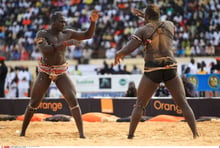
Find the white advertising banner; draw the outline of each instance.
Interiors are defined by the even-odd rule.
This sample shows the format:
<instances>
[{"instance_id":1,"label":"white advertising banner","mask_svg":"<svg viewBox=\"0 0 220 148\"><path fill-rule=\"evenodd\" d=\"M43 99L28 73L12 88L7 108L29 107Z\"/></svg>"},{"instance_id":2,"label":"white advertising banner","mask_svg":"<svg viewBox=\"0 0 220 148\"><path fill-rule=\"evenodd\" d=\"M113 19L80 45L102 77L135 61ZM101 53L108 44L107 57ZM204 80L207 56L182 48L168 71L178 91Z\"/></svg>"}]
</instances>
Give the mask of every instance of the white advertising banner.
<instances>
[{"instance_id":1,"label":"white advertising banner","mask_svg":"<svg viewBox=\"0 0 220 148\"><path fill-rule=\"evenodd\" d=\"M103 91L108 92L122 92L126 91L128 87L128 83L131 81L134 81L136 85L136 87L138 86L141 76L142 75L92 75L90 76L71 76L71 79L74 83L78 92L99 92Z\"/></svg>"},{"instance_id":2,"label":"white advertising banner","mask_svg":"<svg viewBox=\"0 0 220 148\"><path fill-rule=\"evenodd\" d=\"M72 75L70 77L74 84L76 88L77 93L77 97L84 97L107 96L122 96L127 91L129 82L133 81L135 83L136 87L137 88L142 75L94 75L88 76L90 75L82 76L78 76ZM62 97L62 95L57 88L54 83L52 83L49 89L48 96L51 97Z\"/></svg>"}]
</instances>

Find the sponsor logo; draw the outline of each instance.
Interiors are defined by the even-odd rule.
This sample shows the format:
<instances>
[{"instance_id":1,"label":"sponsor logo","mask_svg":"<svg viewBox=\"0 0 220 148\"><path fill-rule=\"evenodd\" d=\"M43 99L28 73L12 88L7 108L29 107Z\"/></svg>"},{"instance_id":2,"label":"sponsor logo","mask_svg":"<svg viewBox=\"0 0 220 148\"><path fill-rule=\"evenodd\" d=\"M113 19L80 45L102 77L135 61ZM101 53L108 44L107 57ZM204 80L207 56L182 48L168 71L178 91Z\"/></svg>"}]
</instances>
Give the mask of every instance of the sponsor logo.
<instances>
[{"instance_id":1,"label":"sponsor logo","mask_svg":"<svg viewBox=\"0 0 220 148\"><path fill-rule=\"evenodd\" d=\"M38 108L38 109L51 110L54 112L58 111L56 110L61 110L63 107L62 103L58 102L59 103L52 102L54 103L50 102L41 102Z\"/></svg>"},{"instance_id":2,"label":"sponsor logo","mask_svg":"<svg viewBox=\"0 0 220 148\"><path fill-rule=\"evenodd\" d=\"M220 84L219 79L217 76L210 76L208 79L208 83L210 87L215 89L220 87L219 82Z\"/></svg>"},{"instance_id":3,"label":"sponsor logo","mask_svg":"<svg viewBox=\"0 0 220 148\"><path fill-rule=\"evenodd\" d=\"M153 105L156 110L159 110L172 111L176 112L178 114L182 114L182 110L175 104L171 103L172 104L166 103L162 103L161 101L157 100L153 102L155 103Z\"/></svg>"},{"instance_id":4,"label":"sponsor logo","mask_svg":"<svg viewBox=\"0 0 220 148\"><path fill-rule=\"evenodd\" d=\"M126 85L127 82L125 78L124 80L123 78L119 80L119 84L122 86Z\"/></svg>"},{"instance_id":5,"label":"sponsor logo","mask_svg":"<svg viewBox=\"0 0 220 148\"><path fill-rule=\"evenodd\" d=\"M198 88L198 78L195 76L191 76L187 78L189 79L188 80L197 88Z\"/></svg>"},{"instance_id":6,"label":"sponsor logo","mask_svg":"<svg viewBox=\"0 0 220 148\"><path fill-rule=\"evenodd\" d=\"M111 78L99 78L99 88L102 89L111 89Z\"/></svg>"},{"instance_id":7,"label":"sponsor logo","mask_svg":"<svg viewBox=\"0 0 220 148\"><path fill-rule=\"evenodd\" d=\"M94 80L76 80L76 83L79 84L94 84Z\"/></svg>"}]
</instances>

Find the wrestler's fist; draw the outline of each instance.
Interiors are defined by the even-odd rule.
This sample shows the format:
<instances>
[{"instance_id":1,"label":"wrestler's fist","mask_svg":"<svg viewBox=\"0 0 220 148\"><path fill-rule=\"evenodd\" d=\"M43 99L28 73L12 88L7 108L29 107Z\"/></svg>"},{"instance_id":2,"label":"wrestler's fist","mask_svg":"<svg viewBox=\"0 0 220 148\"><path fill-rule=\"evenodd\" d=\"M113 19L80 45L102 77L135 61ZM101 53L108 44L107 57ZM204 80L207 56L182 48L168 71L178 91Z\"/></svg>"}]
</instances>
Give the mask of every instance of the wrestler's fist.
<instances>
[{"instance_id":1,"label":"wrestler's fist","mask_svg":"<svg viewBox=\"0 0 220 148\"><path fill-rule=\"evenodd\" d=\"M92 22L96 22L98 20L99 16L99 11L95 10L93 10L90 17L90 21Z\"/></svg>"}]
</instances>

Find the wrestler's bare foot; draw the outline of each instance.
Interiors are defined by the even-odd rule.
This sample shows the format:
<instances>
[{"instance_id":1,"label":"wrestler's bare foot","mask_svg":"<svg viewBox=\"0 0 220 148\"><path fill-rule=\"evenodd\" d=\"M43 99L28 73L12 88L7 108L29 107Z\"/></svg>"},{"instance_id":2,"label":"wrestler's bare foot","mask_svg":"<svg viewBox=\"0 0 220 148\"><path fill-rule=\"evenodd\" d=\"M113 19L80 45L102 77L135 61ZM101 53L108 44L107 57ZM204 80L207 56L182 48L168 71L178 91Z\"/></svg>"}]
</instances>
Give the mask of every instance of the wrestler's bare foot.
<instances>
[{"instance_id":1,"label":"wrestler's bare foot","mask_svg":"<svg viewBox=\"0 0 220 148\"><path fill-rule=\"evenodd\" d=\"M84 135L80 135L80 138L85 139L86 137Z\"/></svg>"},{"instance_id":2,"label":"wrestler's bare foot","mask_svg":"<svg viewBox=\"0 0 220 148\"><path fill-rule=\"evenodd\" d=\"M128 135L127 139L128 138L129 139L133 139L134 135Z\"/></svg>"},{"instance_id":3,"label":"wrestler's bare foot","mask_svg":"<svg viewBox=\"0 0 220 148\"><path fill-rule=\"evenodd\" d=\"M23 133L22 131L20 134L20 137L24 137L25 135L24 131Z\"/></svg>"},{"instance_id":4,"label":"wrestler's bare foot","mask_svg":"<svg viewBox=\"0 0 220 148\"><path fill-rule=\"evenodd\" d=\"M198 132L197 134L196 132L193 136L194 139L198 138L199 136Z\"/></svg>"}]
</instances>

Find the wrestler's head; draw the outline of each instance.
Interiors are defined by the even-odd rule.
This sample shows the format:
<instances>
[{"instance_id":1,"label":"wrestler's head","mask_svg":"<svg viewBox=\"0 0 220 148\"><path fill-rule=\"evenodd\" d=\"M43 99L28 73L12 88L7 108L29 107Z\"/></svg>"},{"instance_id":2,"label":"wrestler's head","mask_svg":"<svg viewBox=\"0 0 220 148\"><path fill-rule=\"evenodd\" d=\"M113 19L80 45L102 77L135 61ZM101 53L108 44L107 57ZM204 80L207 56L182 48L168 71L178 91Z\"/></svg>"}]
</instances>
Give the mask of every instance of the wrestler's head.
<instances>
[{"instance_id":1,"label":"wrestler's head","mask_svg":"<svg viewBox=\"0 0 220 148\"><path fill-rule=\"evenodd\" d=\"M159 20L160 16L160 10L158 6L154 4L151 4L147 5L147 6L145 10L145 21L148 22L150 20Z\"/></svg>"},{"instance_id":2,"label":"wrestler's head","mask_svg":"<svg viewBox=\"0 0 220 148\"><path fill-rule=\"evenodd\" d=\"M53 13L51 17L51 22L52 28L58 31L61 31L65 28L66 24L65 18L62 13L63 12L58 11L54 13Z\"/></svg>"}]
</instances>

